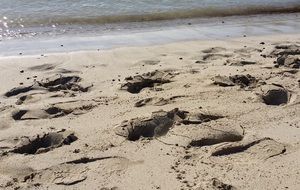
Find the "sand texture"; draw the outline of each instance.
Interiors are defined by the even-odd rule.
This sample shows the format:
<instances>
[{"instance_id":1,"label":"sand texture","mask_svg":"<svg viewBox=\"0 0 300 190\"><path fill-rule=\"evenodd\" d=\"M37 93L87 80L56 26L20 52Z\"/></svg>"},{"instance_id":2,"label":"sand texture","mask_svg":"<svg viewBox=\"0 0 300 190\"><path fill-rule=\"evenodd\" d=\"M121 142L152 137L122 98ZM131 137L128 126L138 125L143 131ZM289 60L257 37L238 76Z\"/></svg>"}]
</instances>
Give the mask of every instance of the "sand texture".
<instances>
[{"instance_id":1,"label":"sand texture","mask_svg":"<svg viewBox=\"0 0 300 190\"><path fill-rule=\"evenodd\" d=\"M130 47L104 51L72 52L59 54L9 57L0 57L0 189L57 189L145 190L156 189L170 190L181 189L206 190L300 189L300 35L248 37L223 41L200 41L184 42L146 47Z\"/></svg>"}]
</instances>

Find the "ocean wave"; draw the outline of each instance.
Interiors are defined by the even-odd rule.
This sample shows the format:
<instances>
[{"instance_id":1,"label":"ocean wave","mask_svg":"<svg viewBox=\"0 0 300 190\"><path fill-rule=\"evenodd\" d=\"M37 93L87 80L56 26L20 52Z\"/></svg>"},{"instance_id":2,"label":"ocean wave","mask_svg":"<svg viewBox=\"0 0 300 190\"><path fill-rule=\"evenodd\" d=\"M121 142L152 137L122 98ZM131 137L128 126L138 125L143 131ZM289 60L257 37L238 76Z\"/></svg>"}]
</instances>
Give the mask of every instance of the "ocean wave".
<instances>
[{"instance_id":1,"label":"ocean wave","mask_svg":"<svg viewBox=\"0 0 300 190\"><path fill-rule=\"evenodd\" d=\"M183 10L142 14L111 15L98 16L84 17L76 16L78 17L69 17L65 16L49 17L29 19L23 19L22 22L15 22L9 23L9 27L17 26L21 25L27 27L46 25L85 25L93 25L115 23L138 22L160 21L164 20L185 19L191 18L214 17L237 16L263 14L293 13L300 12L300 2L299 5L295 5L287 7L257 6L246 7L228 8L202 8Z\"/></svg>"}]
</instances>

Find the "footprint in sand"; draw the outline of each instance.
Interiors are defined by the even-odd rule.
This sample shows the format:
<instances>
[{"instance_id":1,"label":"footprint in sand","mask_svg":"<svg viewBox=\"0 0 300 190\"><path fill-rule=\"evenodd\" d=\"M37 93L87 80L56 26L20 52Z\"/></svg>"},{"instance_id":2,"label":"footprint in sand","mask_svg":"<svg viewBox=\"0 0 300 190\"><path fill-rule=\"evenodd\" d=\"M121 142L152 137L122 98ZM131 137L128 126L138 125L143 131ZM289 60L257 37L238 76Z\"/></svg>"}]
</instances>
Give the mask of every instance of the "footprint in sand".
<instances>
[{"instance_id":1,"label":"footprint in sand","mask_svg":"<svg viewBox=\"0 0 300 190\"><path fill-rule=\"evenodd\" d=\"M246 75L235 75L227 77L228 76L219 76L221 75L216 76L213 78L211 79L214 81L213 84L218 85L224 87L234 86L237 85L241 87L242 88L248 87L253 88L255 88L258 82L258 79L248 74Z\"/></svg>"},{"instance_id":2,"label":"footprint in sand","mask_svg":"<svg viewBox=\"0 0 300 190\"><path fill-rule=\"evenodd\" d=\"M198 60L194 63L208 63L208 61L221 60L225 58L228 58L233 56L233 54L229 53L227 53L227 49L226 48L218 47L213 47L211 48L205 49L201 51L202 53L201 55L193 57L193 59Z\"/></svg>"},{"instance_id":3,"label":"footprint in sand","mask_svg":"<svg viewBox=\"0 0 300 190\"><path fill-rule=\"evenodd\" d=\"M161 85L166 83L170 83L172 78L174 77L174 74L170 72L160 71L152 71L154 72L145 73L141 75L137 75L132 77L128 77L124 80L127 81L121 85L121 90L125 90L131 93L135 94L139 93L145 88L152 88L158 85Z\"/></svg>"},{"instance_id":4,"label":"footprint in sand","mask_svg":"<svg viewBox=\"0 0 300 190\"><path fill-rule=\"evenodd\" d=\"M284 56L291 55L300 55L300 46L296 44L284 44L282 45L276 45L272 51L271 50L270 56L276 57L279 56L286 55Z\"/></svg>"},{"instance_id":5,"label":"footprint in sand","mask_svg":"<svg viewBox=\"0 0 300 190\"><path fill-rule=\"evenodd\" d=\"M195 189L198 190L204 190L208 189L215 190L237 190L237 188L232 185L228 184L227 184L216 178L213 178L207 182L205 182L205 184L201 185Z\"/></svg>"},{"instance_id":6,"label":"footprint in sand","mask_svg":"<svg viewBox=\"0 0 300 190\"><path fill-rule=\"evenodd\" d=\"M41 100L40 94L38 93L36 94L34 94L24 95L18 98L17 102L16 100L16 105L29 104L37 102Z\"/></svg>"},{"instance_id":7,"label":"footprint in sand","mask_svg":"<svg viewBox=\"0 0 300 190\"><path fill-rule=\"evenodd\" d=\"M252 65L256 65L259 63L255 61L245 60L237 60L227 59L225 63L226 65L235 66L241 66Z\"/></svg>"},{"instance_id":8,"label":"footprint in sand","mask_svg":"<svg viewBox=\"0 0 300 190\"><path fill-rule=\"evenodd\" d=\"M68 76L56 75L52 77L44 79L45 80L35 82L35 83L29 86L21 87L17 87L12 89L4 94L4 96L9 97L15 96L33 91L44 91L53 92L62 91L83 92L87 92L91 86L91 85L87 86L83 86L78 84L81 80L81 78L77 76Z\"/></svg>"},{"instance_id":9,"label":"footprint in sand","mask_svg":"<svg viewBox=\"0 0 300 190\"><path fill-rule=\"evenodd\" d=\"M145 60L139 61L134 65L141 66L150 65L151 66L159 64L161 61L157 59L148 59L150 60Z\"/></svg>"},{"instance_id":10,"label":"footprint in sand","mask_svg":"<svg viewBox=\"0 0 300 190\"><path fill-rule=\"evenodd\" d=\"M55 69L58 65L59 64L53 64L47 63L45 64L39 65L27 68L30 70L33 71L47 71Z\"/></svg>"},{"instance_id":11,"label":"footprint in sand","mask_svg":"<svg viewBox=\"0 0 300 190\"><path fill-rule=\"evenodd\" d=\"M221 59L228 58L234 56L231 54L219 54L215 53L217 54L207 54L202 56L202 60L205 61L212 61Z\"/></svg>"},{"instance_id":12,"label":"footprint in sand","mask_svg":"<svg viewBox=\"0 0 300 190\"><path fill-rule=\"evenodd\" d=\"M217 53L222 52L228 50L226 48L220 47L213 47L211 48L210 48L202 50L203 53Z\"/></svg>"},{"instance_id":13,"label":"footprint in sand","mask_svg":"<svg viewBox=\"0 0 300 190\"><path fill-rule=\"evenodd\" d=\"M22 137L17 143L11 150L7 150L6 153L28 154L35 154L44 153L65 145L69 145L78 139L73 132L67 131L62 131L60 132L53 132L41 134L31 137Z\"/></svg>"},{"instance_id":14,"label":"footprint in sand","mask_svg":"<svg viewBox=\"0 0 300 190\"><path fill-rule=\"evenodd\" d=\"M249 47L245 47L245 48L236 49L233 51L235 54L239 54L246 55L244 54L248 55L252 54L254 52L260 52L261 50L257 48Z\"/></svg>"},{"instance_id":15,"label":"footprint in sand","mask_svg":"<svg viewBox=\"0 0 300 190\"><path fill-rule=\"evenodd\" d=\"M220 147L215 148L212 152L211 155L213 157L220 157L220 158L224 157L228 158L229 156L232 160L234 157L240 159L247 158L264 160L272 157L277 156L286 152L286 148L284 144L278 142L270 138L261 138L263 139L250 140L246 140L229 144L226 144Z\"/></svg>"},{"instance_id":16,"label":"footprint in sand","mask_svg":"<svg viewBox=\"0 0 300 190\"><path fill-rule=\"evenodd\" d=\"M291 68L295 68L299 69L300 67L300 46L295 44L292 44L288 45L276 45L269 55L269 56L274 57L276 58L275 65L275 67L279 67L282 66Z\"/></svg>"},{"instance_id":17,"label":"footprint in sand","mask_svg":"<svg viewBox=\"0 0 300 190\"><path fill-rule=\"evenodd\" d=\"M91 100L92 101L79 101L73 100L75 101L66 102L56 103L44 108L34 108L26 109L14 110L12 113L12 118L15 120L29 120L44 119L48 119L62 117L71 114L75 115L79 115L84 114L90 111L97 106L102 103Z\"/></svg>"},{"instance_id":18,"label":"footprint in sand","mask_svg":"<svg viewBox=\"0 0 300 190\"><path fill-rule=\"evenodd\" d=\"M100 170L101 179L100 182L107 185L106 181L108 177L119 177L119 173L126 168L131 165L135 165L136 163L127 159L127 158L115 156L105 156L101 157L82 157L72 160L65 162L60 163L46 168L34 170L30 169L16 175L11 174L9 175L18 179L16 182L12 182L11 184L20 182L28 184L29 188L30 186L34 187L36 183L47 189L48 184L54 185L61 186L72 186L85 181L88 177L93 178L90 172L91 168ZM109 188L110 189L118 189L117 187ZM99 164L102 166L99 168Z\"/></svg>"},{"instance_id":19,"label":"footprint in sand","mask_svg":"<svg viewBox=\"0 0 300 190\"><path fill-rule=\"evenodd\" d=\"M185 125L195 124L199 124L222 118L222 116L205 114L201 113L188 113L190 112L180 110L177 108L168 112L162 111L153 112L151 118L138 118L132 119L128 121L123 121L120 125L115 128L115 133L128 139L129 140L133 141L137 140L141 137L157 137L161 136L166 135L171 128L177 123L177 124L181 123Z\"/></svg>"},{"instance_id":20,"label":"footprint in sand","mask_svg":"<svg viewBox=\"0 0 300 190\"><path fill-rule=\"evenodd\" d=\"M173 144L180 144L181 146L188 147L188 146L197 147L210 146L226 142L236 142L241 141L244 137L244 132L242 128L237 124L233 122L227 121L225 117L223 120L221 116L221 118L214 118L206 121L210 121L211 122L201 124L185 126L186 125L175 126L170 133L169 137L164 138L165 142Z\"/></svg>"},{"instance_id":21,"label":"footprint in sand","mask_svg":"<svg viewBox=\"0 0 300 190\"><path fill-rule=\"evenodd\" d=\"M187 96L183 96L177 95L179 96L173 96L169 98L164 98L160 97L162 98L157 97L147 98L137 101L134 105L136 107L141 107L150 105L157 106L161 106L166 105L172 103L176 102L175 101L175 99L186 97Z\"/></svg>"}]
</instances>

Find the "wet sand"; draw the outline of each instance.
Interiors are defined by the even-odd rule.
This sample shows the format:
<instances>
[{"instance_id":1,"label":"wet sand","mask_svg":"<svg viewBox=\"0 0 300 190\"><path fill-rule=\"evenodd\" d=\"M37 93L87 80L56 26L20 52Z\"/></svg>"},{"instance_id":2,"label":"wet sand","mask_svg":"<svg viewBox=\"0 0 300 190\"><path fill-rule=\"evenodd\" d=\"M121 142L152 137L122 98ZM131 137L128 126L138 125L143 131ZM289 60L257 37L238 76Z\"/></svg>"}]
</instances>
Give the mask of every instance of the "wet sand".
<instances>
[{"instance_id":1,"label":"wet sand","mask_svg":"<svg viewBox=\"0 0 300 190\"><path fill-rule=\"evenodd\" d=\"M193 41L143 47L127 47L110 50L100 50L26 56L4 57L0 58L0 78L2 82L0 89L0 155L0 188L6 189L158 189L300 189L300 169L300 89L300 35L284 35L235 38L217 41Z\"/></svg>"}]
</instances>

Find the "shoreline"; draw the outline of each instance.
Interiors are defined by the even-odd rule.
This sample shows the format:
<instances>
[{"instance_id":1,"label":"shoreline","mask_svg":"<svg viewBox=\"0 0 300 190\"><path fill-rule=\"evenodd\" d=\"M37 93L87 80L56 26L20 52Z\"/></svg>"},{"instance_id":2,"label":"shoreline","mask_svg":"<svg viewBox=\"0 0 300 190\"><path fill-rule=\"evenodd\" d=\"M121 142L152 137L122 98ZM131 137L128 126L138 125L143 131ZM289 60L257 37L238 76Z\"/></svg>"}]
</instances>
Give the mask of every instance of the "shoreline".
<instances>
[{"instance_id":1,"label":"shoreline","mask_svg":"<svg viewBox=\"0 0 300 190\"><path fill-rule=\"evenodd\" d=\"M264 34L253 36L240 36L224 38L212 39L199 39L195 40L195 39L188 40L174 41L162 43L147 44L138 45L118 46L109 48L97 49L87 49L68 51L69 50L62 51L59 46L55 51L47 53L40 52L36 53L28 54L6 55L0 55L0 60L7 60L14 59L18 60L27 59L37 59L39 60L46 57L57 57L61 56L74 55L79 54L77 55L90 54L95 55L105 53L103 54L114 52L114 51L118 52L123 50L130 49L135 50L141 48L141 49L154 48L159 48L171 46L178 46L182 45L185 46L194 45L198 44L202 42L207 43L214 43L212 42L219 43L241 42L253 43L250 41L265 41L271 43L276 43L276 40L269 40L273 38L287 39L287 43L292 43L296 39L300 41L300 34L296 33L287 33L285 34ZM55 40L55 43L61 40Z\"/></svg>"},{"instance_id":2,"label":"shoreline","mask_svg":"<svg viewBox=\"0 0 300 190\"><path fill-rule=\"evenodd\" d=\"M115 31L110 31L98 34L96 33L62 35L54 36L35 37L31 39L13 39L0 41L0 56L26 55L55 53L88 50L97 50L112 49L121 47L136 46L146 46L158 44L166 44L175 42L199 40L218 40L236 38L245 36L249 37L253 36L289 34L298 33L300 28L299 13L293 14L258 15L242 17L227 17L213 18L205 20L186 20L176 21L172 24L164 26L157 24L149 27L141 28L123 29Z\"/></svg>"}]
</instances>

